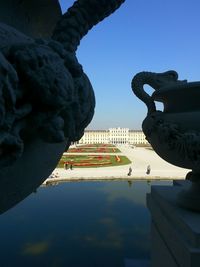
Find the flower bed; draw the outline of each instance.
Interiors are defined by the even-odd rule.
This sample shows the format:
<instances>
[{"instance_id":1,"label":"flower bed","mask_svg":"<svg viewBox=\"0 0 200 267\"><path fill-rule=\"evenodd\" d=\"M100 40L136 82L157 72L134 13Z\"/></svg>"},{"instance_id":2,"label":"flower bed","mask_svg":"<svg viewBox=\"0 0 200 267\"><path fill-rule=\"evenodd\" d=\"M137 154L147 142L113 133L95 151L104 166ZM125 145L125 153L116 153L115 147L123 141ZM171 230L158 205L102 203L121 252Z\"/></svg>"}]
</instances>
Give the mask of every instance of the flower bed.
<instances>
[{"instance_id":1,"label":"flower bed","mask_svg":"<svg viewBox=\"0 0 200 267\"><path fill-rule=\"evenodd\" d=\"M74 148L69 148L67 152L70 153L117 153L121 152L118 148L104 147L78 147Z\"/></svg>"},{"instance_id":2,"label":"flower bed","mask_svg":"<svg viewBox=\"0 0 200 267\"><path fill-rule=\"evenodd\" d=\"M82 145L78 145L79 148L83 148L98 147L115 147L115 145L111 144L86 144Z\"/></svg>"},{"instance_id":3,"label":"flower bed","mask_svg":"<svg viewBox=\"0 0 200 267\"><path fill-rule=\"evenodd\" d=\"M63 156L60 161L58 167L63 167L67 164L68 166L72 165L74 167L101 167L112 166L123 165L131 163L129 159L127 157L123 156L105 155L63 155Z\"/></svg>"},{"instance_id":4,"label":"flower bed","mask_svg":"<svg viewBox=\"0 0 200 267\"><path fill-rule=\"evenodd\" d=\"M115 157L117 162L120 162L121 161L120 157L116 155Z\"/></svg>"}]
</instances>

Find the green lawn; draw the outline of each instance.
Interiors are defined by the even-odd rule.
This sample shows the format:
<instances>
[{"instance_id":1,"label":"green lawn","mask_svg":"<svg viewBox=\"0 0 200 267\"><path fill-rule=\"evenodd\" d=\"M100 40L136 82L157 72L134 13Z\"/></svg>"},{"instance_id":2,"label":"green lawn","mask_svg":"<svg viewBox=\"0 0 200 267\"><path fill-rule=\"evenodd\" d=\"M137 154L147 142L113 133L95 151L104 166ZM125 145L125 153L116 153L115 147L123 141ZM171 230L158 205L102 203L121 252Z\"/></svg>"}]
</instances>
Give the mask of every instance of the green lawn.
<instances>
[{"instance_id":1,"label":"green lawn","mask_svg":"<svg viewBox=\"0 0 200 267\"><path fill-rule=\"evenodd\" d=\"M125 156L124 156L104 155L63 155L57 167L59 168L63 168L65 163L69 164L68 165L68 168L72 163L73 167L74 168L87 168L106 167L114 166L125 165L129 164L132 162Z\"/></svg>"}]
</instances>

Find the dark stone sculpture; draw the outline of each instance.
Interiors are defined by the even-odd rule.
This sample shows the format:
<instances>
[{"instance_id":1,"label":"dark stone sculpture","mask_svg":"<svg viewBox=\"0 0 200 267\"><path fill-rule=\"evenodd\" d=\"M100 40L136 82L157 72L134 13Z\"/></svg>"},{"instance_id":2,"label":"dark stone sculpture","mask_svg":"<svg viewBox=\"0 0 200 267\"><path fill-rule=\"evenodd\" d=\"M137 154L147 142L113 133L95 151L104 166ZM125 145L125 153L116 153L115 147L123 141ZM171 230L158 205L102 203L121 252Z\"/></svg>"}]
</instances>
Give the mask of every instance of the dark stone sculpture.
<instances>
[{"instance_id":1,"label":"dark stone sculpture","mask_svg":"<svg viewBox=\"0 0 200 267\"><path fill-rule=\"evenodd\" d=\"M58 0L36 0L32 1L28 0L4 0L6 1L1 1L0 6L0 21L8 25L13 27L23 33L29 36L36 38L47 38L51 37L53 29L55 28L57 22L62 15L60 5Z\"/></svg>"},{"instance_id":2,"label":"dark stone sculpture","mask_svg":"<svg viewBox=\"0 0 200 267\"><path fill-rule=\"evenodd\" d=\"M25 173L29 170L37 175L35 187L39 185L54 169L66 146L80 139L93 116L95 105L95 98L91 83L83 70L76 57L76 51L82 37L96 24L116 10L125 0L79 0L61 17L58 1L46 0L45 2L49 12L55 13L54 19L50 25L50 32L57 19L58 21L50 38L44 38L43 22L40 22L38 28L32 21L26 25L18 23L15 30L12 20L4 19L2 12L0 12L1 21L0 26L0 137L0 179L6 181L7 177L11 175L20 182L17 171L24 164ZM0 4L8 10L20 4L25 8L33 9L33 2L42 7L41 1L28 1L9 0L7 8L5 3ZM35 152L33 162L26 164L25 156L31 160L30 154L33 145L39 149ZM23 22L24 18L17 18ZM43 162L43 165L39 164L39 160ZM38 37L35 30L39 31ZM49 37L49 31L45 36ZM37 153L40 159L36 158ZM46 151L45 155L41 154Z\"/></svg>"},{"instance_id":3,"label":"dark stone sculpture","mask_svg":"<svg viewBox=\"0 0 200 267\"><path fill-rule=\"evenodd\" d=\"M94 112L95 101L92 87L88 78L77 60L75 52L79 44L82 37L87 33L90 28L110 14L125 1L119 0L107 1L81 0L76 2L62 17L55 28L51 39L34 39L23 34L10 26L0 23L0 90L1 93L0 120L1 153L3 157L0 156L0 166L10 164L12 154L12 161L18 158L23 152L24 142L24 138L37 132L44 141L51 142L76 141L80 139L83 134L83 130L91 120ZM8 149L12 153L7 153Z\"/></svg>"},{"instance_id":4,"label":"dark stone sculpture","mask_svg":"<svg viewBox=\"0 0 200 267\"><path fill-rule=\"evenodd\" d=\"M181 81L178 80L178 74L174 71L167 71L169 72L161 73L141 72L134 77L132 81L132 88L135 95L145 103L148 109L147 117L144 120L142 126L145 136L157 154L170 163L183 168L191 169L192 171L187 174L186 179L191 180L191 185L188 189L188 183L179 195L177 201L182 206L193 210L200 211L200 127L198 122L200 113L199 110L200 82L193 82L189 83L185 80ZM143 87L146 84L152 86L155 91L151 96L146 93ZM164 110L162 111L156 110L155 101L162 102L164 106Z\"/></svg>"}]
</instances>

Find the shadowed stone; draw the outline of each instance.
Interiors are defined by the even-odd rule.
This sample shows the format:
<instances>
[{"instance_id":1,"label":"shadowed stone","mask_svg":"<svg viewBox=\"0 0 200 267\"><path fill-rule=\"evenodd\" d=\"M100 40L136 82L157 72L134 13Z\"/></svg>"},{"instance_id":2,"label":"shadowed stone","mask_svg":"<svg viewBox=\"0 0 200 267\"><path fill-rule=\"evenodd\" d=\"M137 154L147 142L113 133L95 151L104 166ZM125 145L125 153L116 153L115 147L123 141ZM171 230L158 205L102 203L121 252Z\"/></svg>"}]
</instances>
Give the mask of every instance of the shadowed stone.
<instances>
[{"instance_id":1,"label":"shadowed stone","mask_svg":"<svg viewBox=\"0 0 200 267\"><path fill-rule=\"evenodd\" d=\"M1 1L0 7L0 21L14 27L20 31L30 36L38 38L41 37L50 37L55 26L58 20L62 15L60 6L58 0L36 0L32 1L28 0L8 0L4 1Z\"/></svg>"},{"instance_id":2,"label":"shadowed stone","mask_svg":"<svg viewBox=\"0 0 200 267\"><path fill-rule=\"evenodd\" d=\"M36 189L51 173L55 168L65 149L69 147L70 143L77 141L82 137L84 130L90 122L94 114L95 102L94 92L89 79L85 73L76 56L76 50L82 38L91 28L116 10L125 0L112 0L108 1L102 0L76 0L74 4L62 17L59 3L55 0L25 0L9 0L0 2L0 173L1 189L0 196L1 210L4 211L14 205ZM12 183L8 183L7 179L14 179Z\"/></svg>"}]
</instances>

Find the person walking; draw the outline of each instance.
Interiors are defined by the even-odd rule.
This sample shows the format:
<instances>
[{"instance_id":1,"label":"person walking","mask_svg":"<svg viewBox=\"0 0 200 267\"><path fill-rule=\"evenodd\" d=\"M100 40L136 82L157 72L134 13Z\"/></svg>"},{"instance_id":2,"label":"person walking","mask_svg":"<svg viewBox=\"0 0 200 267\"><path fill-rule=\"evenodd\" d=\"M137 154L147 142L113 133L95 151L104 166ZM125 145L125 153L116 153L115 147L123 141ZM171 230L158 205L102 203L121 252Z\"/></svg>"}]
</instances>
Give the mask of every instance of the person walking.
<instances>
[{"instance_id":1,"label":"person walking","mask_svg":"<svg viewBox=\"0 0 200 267\"><path fill-rule=\"evenodd\" d=\"M68 168L68 163L65 163L64 166L65 170L69 169Z\"/></svg>"},{"instance_id":2,"label":"person walking","mask_svg":"<svg viewBox=\"0 0 200 267\"><path fill-rule=\"evenodd\" d=\"M147 167L146 174L149 175L151 171L151 168L149 164Z\"/></svg>"},{"instance_id":3,"label":"person walking","mask_svg":"<svg viewBox=\"0 0 200 267\"><path fill-rule=\"evenodd\" d=\"M127 175L130 176L131 176L132 170L131 166L130 168L129 166L129 171Z\"/></svg>"}]
</instances>

